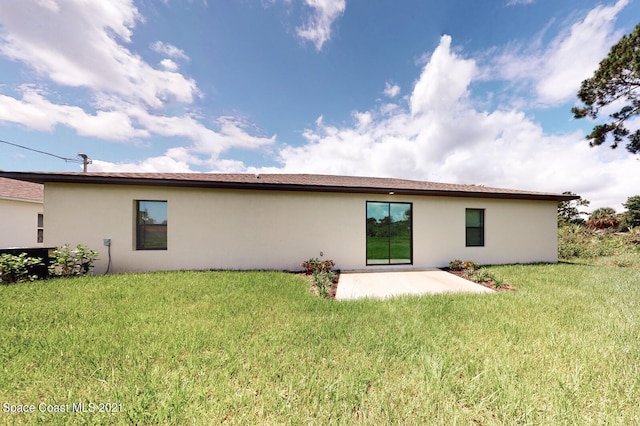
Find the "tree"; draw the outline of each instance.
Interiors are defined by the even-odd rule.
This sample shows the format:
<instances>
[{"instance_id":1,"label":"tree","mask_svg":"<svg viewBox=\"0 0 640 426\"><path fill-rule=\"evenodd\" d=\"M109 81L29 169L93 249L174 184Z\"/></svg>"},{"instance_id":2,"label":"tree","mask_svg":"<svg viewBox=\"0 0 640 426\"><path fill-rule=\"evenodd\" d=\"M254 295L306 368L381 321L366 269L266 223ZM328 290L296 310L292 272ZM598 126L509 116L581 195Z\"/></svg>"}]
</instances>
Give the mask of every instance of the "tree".
<instances>
[{"instance_id":1,"label":"tree","mask_svg":"<svg viewBox=\"0 0 640 426\"><path fill-rule=\"evenodd\" d=\"M612 47L607 57L601 61L598 68L592 77L583 81L577 96L586 106L572 108L572 112L577 119L586 117L597 118L601 109L619 100L623 105L620 110L610 115L611 121L604 124L599 124L595 126L590 134L586 136L591 147L603 144L610 135L613 139L610 148L615 148L625 139L629 140L626 149L630 152L636 154L640 153L640 130L631 131L625 127L625 121L640 113L640 24L638 24L631 34L626 35L616 44Z\"/></svg>"},{"instance_id":2,"label":"tree","mask_svg":"<svg viewBox=\"0 0 640 426\"><path fill-rule=\"evenodd\" d=\"M409 208L403 213L403 220L411 222L412 218L412 210L413 209Z\"/></svg>"},{"instance_id":3,"label":"tree","mask_svg":"<svg viewBox=\"0 0 640 426\"><path fill-rule=\"evenodd\" d=\"M635 227L640 226L640 195L636 195L628 198L626 203L623 203L623 205L627 210L625 217L626 222L627 226Z\"/></svg>"},{"instance_id":4,"label":"tree","mask_svg":"<svg viewBox=\"0 0 640 426\"><path fill-rule=\"evenodd\" d=\"M560 225L565 225L571 223L578 224L582 224L586 221L580 217L588 213L579 210L579 207L587 207L590 203L590 201L581 198L572 200L560 202L558 208L558 221ZM563 195L577 196L578 195L566 190Z\"/></svg>"},{"instance_id":5,"label":"tree","mask_svg":"<svg viewBox=\"0 0 640 426\"><path fill-rule=\"evenodd\" d=\"M592 212L587 222L587 226L597 229L608 229L615 228L619 225L620 220L614 208L608 207L603 207L597 209Z\"/></svg>"}]
</instances>

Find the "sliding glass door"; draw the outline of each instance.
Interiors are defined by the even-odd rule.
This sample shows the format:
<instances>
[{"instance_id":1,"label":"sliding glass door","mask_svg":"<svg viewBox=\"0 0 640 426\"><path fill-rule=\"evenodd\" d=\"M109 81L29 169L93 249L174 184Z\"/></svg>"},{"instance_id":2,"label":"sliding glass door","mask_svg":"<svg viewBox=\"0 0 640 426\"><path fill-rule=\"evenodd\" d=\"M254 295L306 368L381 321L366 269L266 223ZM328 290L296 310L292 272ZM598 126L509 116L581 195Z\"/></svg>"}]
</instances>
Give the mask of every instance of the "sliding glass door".
<instances>
[{"instance_id":1,"label":"sliding glass door","mask_svg":"<svg viewBox=\"0 0 640 426\"><path fill-rule=\"evenodd\" d=\"M366 202L366 252L368 265L385 264L412 264L412 204L395 202Z\"/></svg>"}]
</instances>

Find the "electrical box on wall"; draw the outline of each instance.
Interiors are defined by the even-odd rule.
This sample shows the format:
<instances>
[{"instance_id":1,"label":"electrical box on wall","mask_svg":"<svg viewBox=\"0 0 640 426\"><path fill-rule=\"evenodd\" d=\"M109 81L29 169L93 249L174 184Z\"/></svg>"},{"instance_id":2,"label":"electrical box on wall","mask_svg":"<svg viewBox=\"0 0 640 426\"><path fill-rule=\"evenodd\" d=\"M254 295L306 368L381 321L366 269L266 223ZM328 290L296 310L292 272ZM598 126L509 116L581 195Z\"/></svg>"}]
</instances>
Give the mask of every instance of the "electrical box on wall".
<instances>
[{"instance_id":1,"label":"electrical box on wall","mask_svg":"<svg viewBox=\"0 0 640 426\"><path fill-rule=\"evenodd\" d=\"M110 246L111 244L111 239L107 238L103 240L104 247L105 246Z\"/></svg>"}]
</instances>

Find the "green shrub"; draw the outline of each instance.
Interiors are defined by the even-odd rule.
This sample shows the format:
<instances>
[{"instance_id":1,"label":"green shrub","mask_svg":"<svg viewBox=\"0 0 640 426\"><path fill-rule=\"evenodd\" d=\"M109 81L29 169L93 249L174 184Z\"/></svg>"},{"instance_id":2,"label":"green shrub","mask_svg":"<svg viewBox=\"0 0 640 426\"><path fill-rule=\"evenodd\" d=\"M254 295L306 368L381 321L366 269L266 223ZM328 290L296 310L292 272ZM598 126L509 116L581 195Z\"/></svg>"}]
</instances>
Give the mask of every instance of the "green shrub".
<instances>
[{"instance_id":1,"label":"green shrub","mask_svg":"<svg viewBox=\"0 0 640 426\"><path fill-rule=\"evenodd\" d=\"M636 246L640 246L640 227L631 227L625 237L625 240L627 244Z\"/></svg>"},{"instance_id":2,"label":"green shrub","mask_svg":"<svg viewBox=\"0 0 640 426\"><path fill-rule=\"evenodd\" d=\"M338 277L336 273L332 272L332 268L335 266L335 262L331 259L322 261L316 258L312 258L301 263L300 266L304 268L304 272L308 275L312 275L313 281L320 297L329 298L332 283L337 282Z\"/></svg>"},{"instance_id":3,"label":"green shrub","mask_svg":"<svg viewBox=\"0 0 640 426\"><path fill-rule=\"evenodd\" d=\"M560 259L583 258L591 258L595 256L593 249L593 241L597 237L594 231L584 226L578 225L563 226L559 229L558 246L558 255Z\"/></svg>"},{"instance_id":4,"label":"green shrub","mask_svg":"<svg viewBox=\"0 0 640 426\"><path fill-rule=\"evenodd\" d=\"M93 266L93 262L97 259L98 253L81 244L77 245L75 249L71 249L67 243L65 245L54 250L52 263L49 269L50 274L61 277L87 275Z\"/></svg>"},{"instance_id":5,"label":"green shrub","mask_svg":"<svg viewBox=\"0 0 640 426\"><path fill-rule=\"evenodd\" d=\"M474 270L472 276L473 281L477 282L478 283L483 283L487 282L492 281L493 278L489 272L489 271L484 268L480 268L482 269Z\"/></svg>"},{"instance_id":6,"label":"green shrub","mask_svg":"<svg viewBox=\"0 0 640 426\"><path fill-rule=\"evenodd\" d=\"M465 269L463 272L463 277L470 280L475 281L474 277L475 275L475 271L470 269Z\"/></svg>"},{"instance_id":7,"label":"green shrub","mask_svg":"<svg viewBox=\"0 0 640 426\"><path fill-rule=\"evenodd\" d=\"M620 252L624 251L625 247L624 239L614 235L607 234L602 236L599 240L595 249L596 256L612 256Z\"/></svg>"},{"instance_id":8,"label":"green shrub","mask_svg":"<svg viewBox=\"0 0 640 426\"><path fill-rule=\"evenodd\" d=\"M449 263L449 269L455 271L475 270L479 268L479 264L471 260L467 260L463 261L459 259L455 259Z\"/></svg>"},{"instance_id":9,"label":"green shrub","mask_svg":"<svg viewBox=\"0 0 640 426\"><path fill-rule=\"evenodd\" d=\"M325 261L321 261L317 258L313 258L303 262L300 266L304 268L306 274L310 275L318 271L330 272L335 265L334 261L330 259Z\"/></svg>"},{"instance_id":10,"label":"green shrub","mask_svg":"<svg viewBox=\"0 0 640 426\"><path fill-rule=\"evenodd\" d=\"M585 226L575 225L559 227L558 236L558 258L566 260L579 258L584 259L592 259L602 257L622 256L628 253L633 254L635 250L640 244L640 233L636 232L633 228L628 232L624 233L614 233L591 229Z\"/></svg>"},{"instance_id":11,"label":"green shrub","mask_svg":"<svg viewBox=\"0 0 640 426\"><path fill-rule=\"evenodd\" d=\"M455 259L449 263L449 269L455 271L461 271L464 269L464 265L463 261L459 259Z\"/></svg>"},{"instance_id":12,"label":"green shrub","mask_svg":"<svg viewBox=\"0 0 640 426\"><path fill-rule=\"evenodd\" d=\"M623 256L625 257L620 257L615 259L614 261L614 265L618 267L622 267L625 268L630 267L634 265L634 263L633 259L627 256Z\"/></svg>"},{"instance_id":13,"label":"green shrub","mask_svg":"<svg viewBox=\"0 0 640 426\"><path fill-rule=\"evenodd\" d=\"M313 277L314 283L317 289L319 296L324 298L328 298L330 293L331 285L336 277L335 273L330 271L318 270L313 271Z\"/></svg>"},{"instance_id":14,"label":"green shrub","mask_svg":"<svg viewBox=\"0 0 640 426\"><path fill-rule=\"evenodd\" d=\"M463 262L463 265L464 269L469 270L475 270L479 268L479 266L476 262L469 260L467 260Z\"/></svg>"},{"instance_id":15,"label":"green shrub","mask_svg":"<svg viewBox=\"0 0 640 426\"><path fill-rule=\"evenodd\" d=\"M487 269L484 267L480 267L476 262L469 260L463 262L463 261L456 259L450 262L449 267L450 270L462 272L462 277L473 282L477 283L493 285L495 288L499 289L508 285L505 279L497 275L493 274Z\"/></svg>"},{"instance_id":16,"label":"green shrub","mask_svg":"<svg viewBox=\"0 0 640 426\"><path fill-rule=\"evenodd\" d=\"M558 255L560 259L585 258L592 257L590 253L587 245L583 244L568 242L560 242L558 249Z\"/></svg>"},{"instance_id":17,"label":"green shrub","mask_svg":"<svg viewBox=\"0 0 640 426\"><path fill-rule=\"evenodd\" d=\"M19 282L32 281L37 280L37 275L30 274L31 269L35 266L42 265L42 259L40 258L29 257L26 253L21 253L20 255L4 254L0 255L0 283L7 284Z\"/></svg>"}]
</instances>

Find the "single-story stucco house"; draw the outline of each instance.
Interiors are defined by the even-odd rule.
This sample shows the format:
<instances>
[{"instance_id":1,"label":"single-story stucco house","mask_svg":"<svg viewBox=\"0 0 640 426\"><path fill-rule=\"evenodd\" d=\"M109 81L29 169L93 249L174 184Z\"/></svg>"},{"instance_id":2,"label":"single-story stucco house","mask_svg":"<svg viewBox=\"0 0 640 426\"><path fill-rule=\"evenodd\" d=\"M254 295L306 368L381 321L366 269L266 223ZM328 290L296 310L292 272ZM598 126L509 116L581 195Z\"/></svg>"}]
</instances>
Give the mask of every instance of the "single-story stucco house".
<instances>
[{"instance_id":1,"label":"single-story stucco house","mask_svg":"<svg viewBox=\"0 0 640 426\"><path fill-rule=\"evenodd\" d=\"M341 270L411 269L446 266L453 259L470 259L483 264L557 262L557 202L576 198L560 194L383 178L298 174L128 173L56 173L0 172L0 176L44 185L44 207L45 245L82 244L100 252L94 273L106 272L109 259L111 272L192 269L258 269L299 270L301 262L310 258L333 259Z\"/></svg>"},{"instance_id":2,"label":"single-story stucco house","mask_svg":"<svg viewBox=\"0 0 640 426\"><path fill-rule=\"evenodd\" d=\"M44 235L43 218L43 184L4 178L0 178L0 249L16 247L42 247Z\"/></svg>"}]
</instances>

